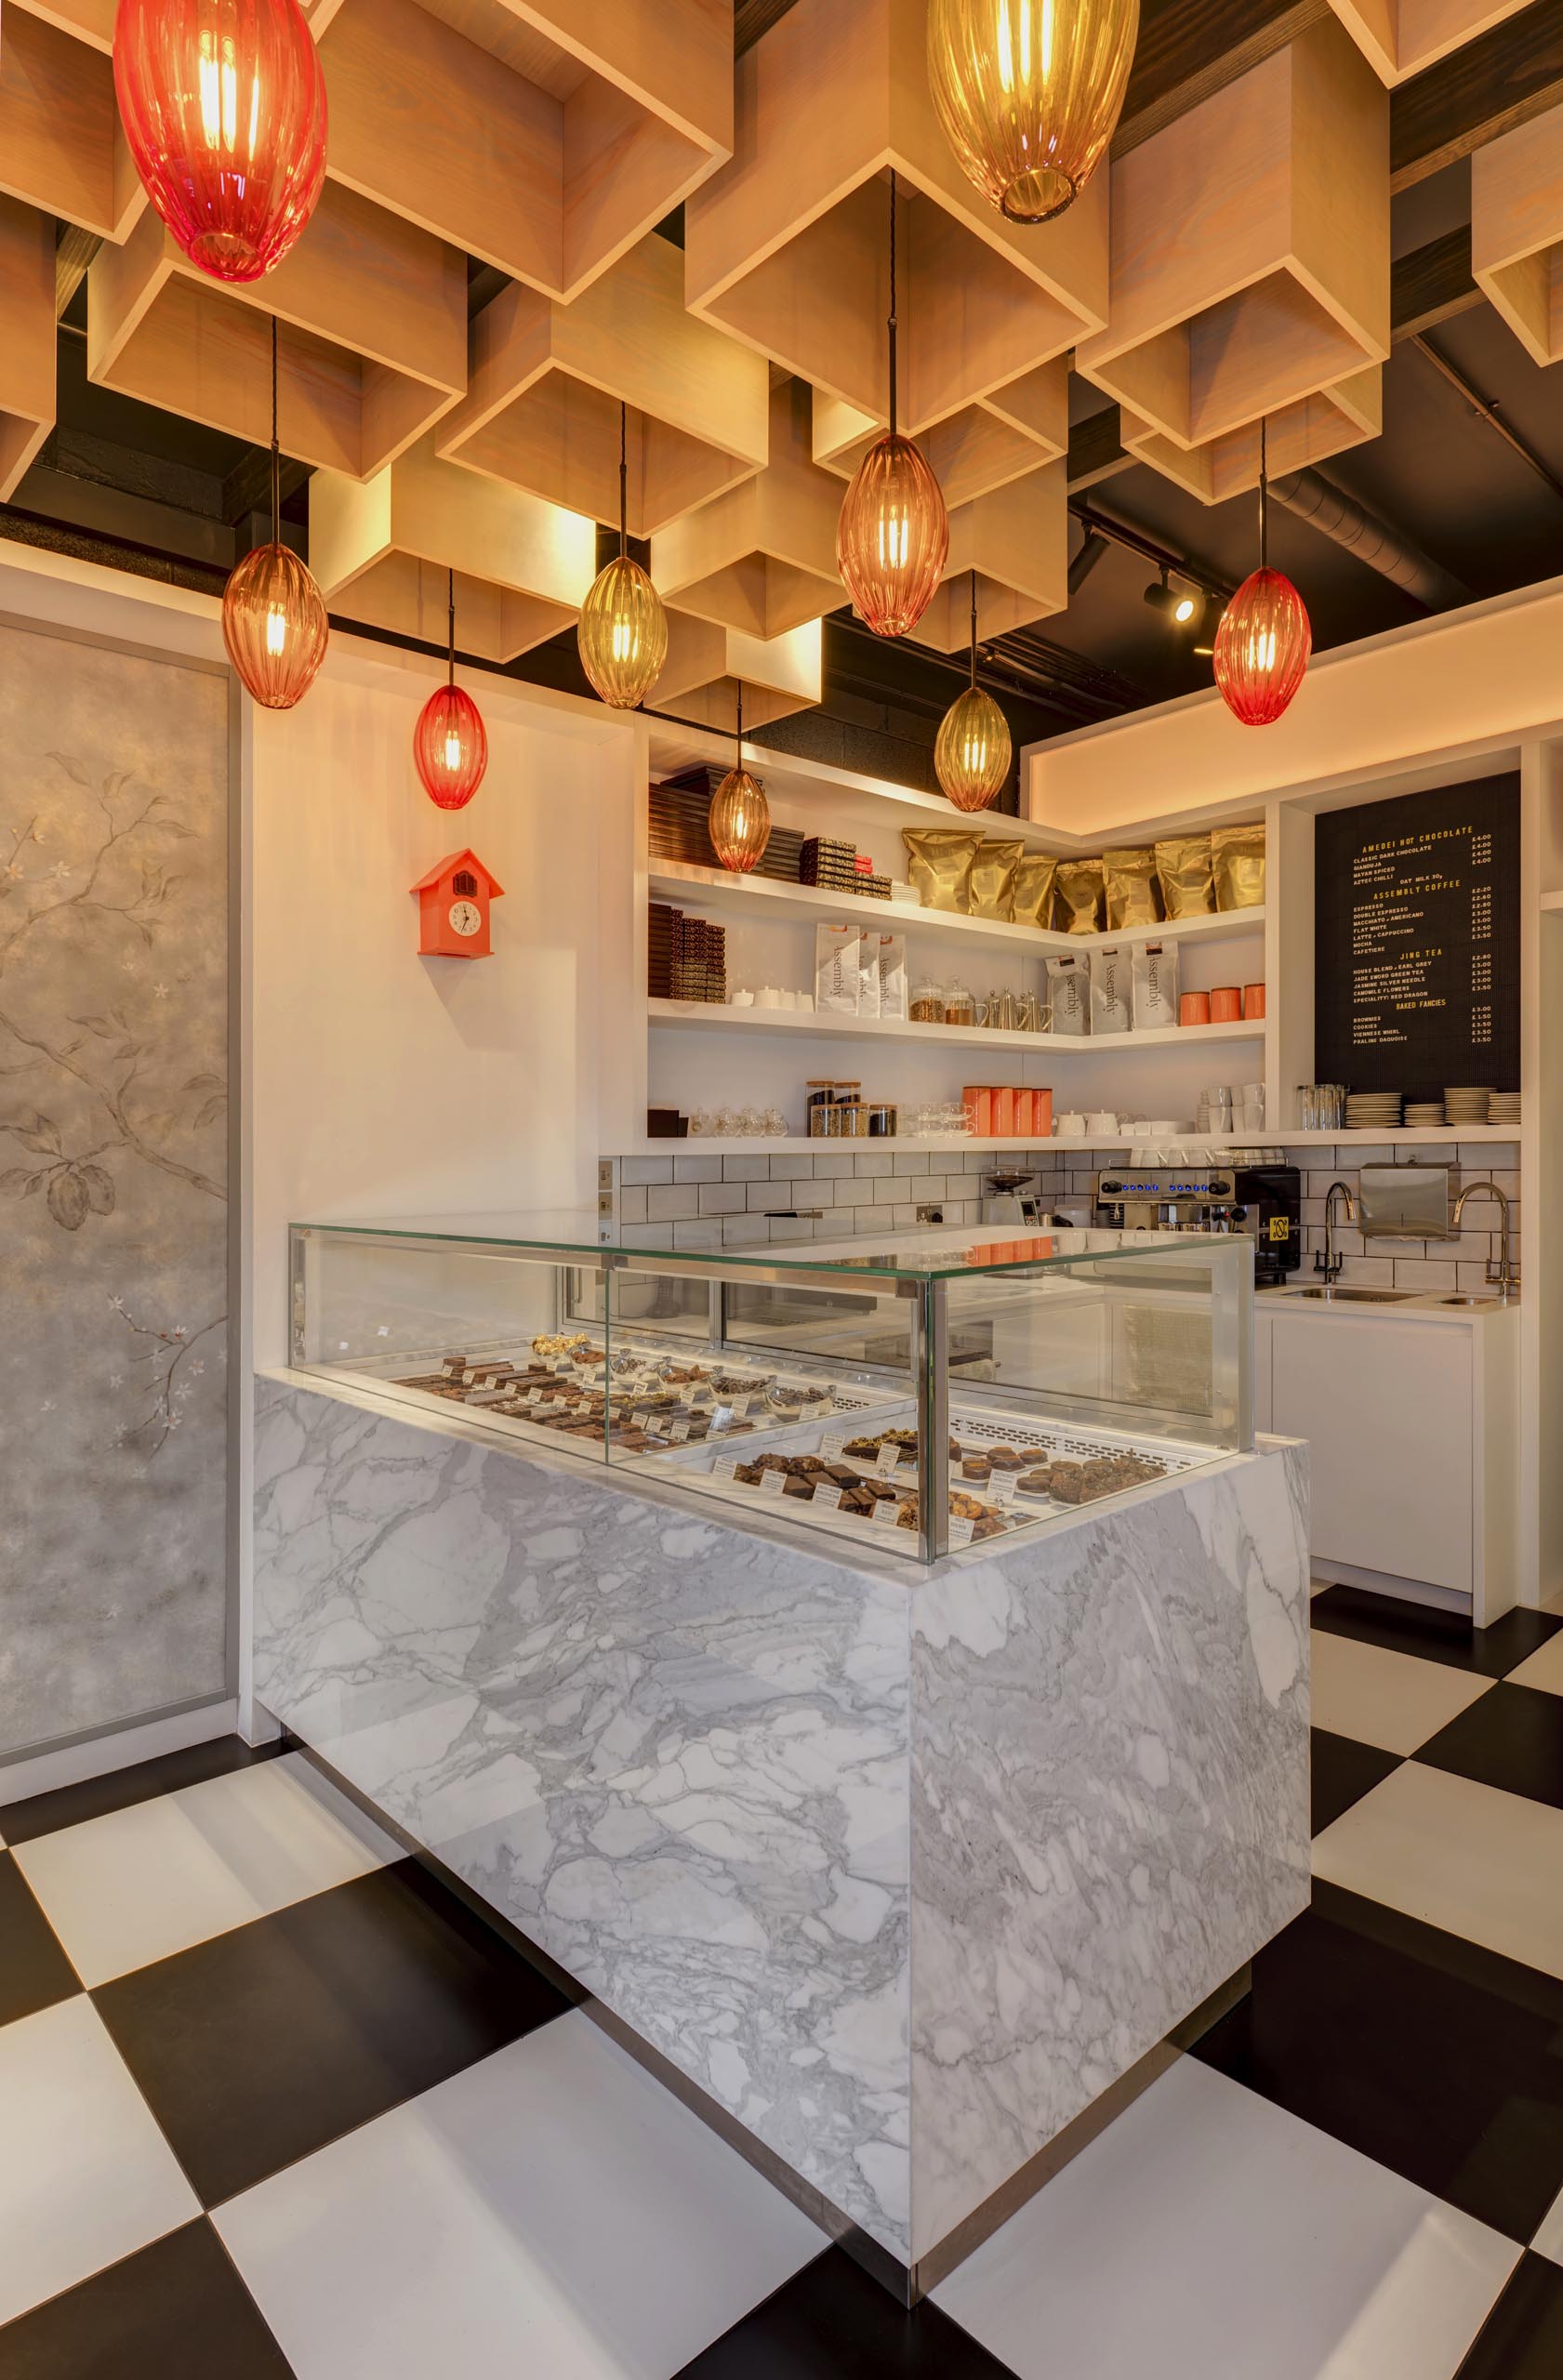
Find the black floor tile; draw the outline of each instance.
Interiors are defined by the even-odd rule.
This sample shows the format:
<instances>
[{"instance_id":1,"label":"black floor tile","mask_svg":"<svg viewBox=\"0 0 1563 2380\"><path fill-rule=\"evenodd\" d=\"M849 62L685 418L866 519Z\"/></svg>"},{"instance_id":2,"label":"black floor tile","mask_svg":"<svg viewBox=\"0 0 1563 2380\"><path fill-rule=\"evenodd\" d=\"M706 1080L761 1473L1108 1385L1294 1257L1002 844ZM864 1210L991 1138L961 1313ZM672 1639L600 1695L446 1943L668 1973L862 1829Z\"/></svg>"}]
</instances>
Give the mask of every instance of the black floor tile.
<instances>
[{"instance_id":1,"label":"black floor tile","mask_svg":"<svg viewBox=\"0 0 1563 2380\"><path fill-rule=\"evenodd\" d=\"M1196 2045L1194 2055L1291 2112L1517 2241L1530 2240L1563 2185L1563 1982L1323 1883L1316 1883L1313 1907L1254 1959L1252 1992Z\"/></svg>"},{"instance_id":2,"label":"black floor tile","mask_svg":"<svg viewBox=\"0 0 1563 2380\"><path fill-rule=\"evenodd\" d=\"M1421 1747L1414 1758L1419 1762L1520 1795L1563 1808L1563 1696L1501 1682Z\"/></svg>"},{"instance_id":3,"label":"black floor tile","mask_svg":"<svg viewBox=\"0 0 1563 2380\"><path fill-rule=\"evenodd\" d=\"M1527 2252L1455 2375L1455 2380L1556 2380L1563 2371L1563 2268Z\"/></svg>"},{"instance_id":4,"label":"black floor tile","mask_svg":"<svg viewBox=\"0 0 1563 2380\"><path fill-rule=\"evenodd\" d=\"M303 1901L99 1988L92 1997L111 2034L205 2205L211 2207L335 2137L456 2073L565 2010L567 2003L536 1972L410 1859Z\"/></svg>"},{"instance_id":5,"label":"black floor tile","mask_svg":"<svg viewBox=\"0 0 1563 2380\"><path fill-rule=\"evenodd\" d=\"M926 2302L909 2313L841 2250L833 2248L793 2278L788 2283L685 2366L676 2380L1013 2380L1009 2369L935 2307Z\"/></svg>"},{"instance_id":6,"label":"black floor tile","mask_svg":"<svg viewBox=\"0 0 1563 2380\"><path fill-rule=\"evenodd\" d=\"M1317 1835L1402 1764L1400 1755L1317 1728L1311 1731L1312 1774L1312 1833Z\"/></svg>"},{"instance_id":7,"label":"black floor tile","mask_svg":"<svg viewBox=\"0 0 1563 2380\"><path fill-rule=\"evenodd\" d=\"M15 1861L7 1853L0 1853L0 2026L33 2013L80 1992L82 1986Z\"/></svg>"},{"instance_id":8,"label":"black floor tile","mask_svg":"<svg viewBox=\"0 0 1563 2380\"><path fill-rule=\"evenodd\" d=\"M1313 1626L1494 1679L1503 1678L1563 1627L1563 1617L1517 1607L1484 1631L1476 1629L1457 1614L1337 1584L1314 1596L1310 1607Z\"/></svg>"},{"instance_id":9,"label":"black floor tile","mask_svg":"<svg viewBox=\"0 0 1563 2380\"><path fill-rule=\"evenodd\" d=\"M292 2371L210 2225L203 2219L185 2226L0 2328L0 2372L7 2380L175 2380L175 2375L221 2374L221 2380L291 2380Z\"/></svg>"},{"instance_id":10,"label":"black floor tile","mask_svg":"<svg viewBox=\"0 0 1563 2380\"><path fill-rule=\"evenodd\" d=\"M281 1742L253 1748L232 1734L56 1791L0 1805L0 1837L12 1845L25 1844L47 1833L136 1805L281 1754L285 1748ZM0 1791L4 1791L4 1772L0 1769Z\"/></svg>"}]
</instances>

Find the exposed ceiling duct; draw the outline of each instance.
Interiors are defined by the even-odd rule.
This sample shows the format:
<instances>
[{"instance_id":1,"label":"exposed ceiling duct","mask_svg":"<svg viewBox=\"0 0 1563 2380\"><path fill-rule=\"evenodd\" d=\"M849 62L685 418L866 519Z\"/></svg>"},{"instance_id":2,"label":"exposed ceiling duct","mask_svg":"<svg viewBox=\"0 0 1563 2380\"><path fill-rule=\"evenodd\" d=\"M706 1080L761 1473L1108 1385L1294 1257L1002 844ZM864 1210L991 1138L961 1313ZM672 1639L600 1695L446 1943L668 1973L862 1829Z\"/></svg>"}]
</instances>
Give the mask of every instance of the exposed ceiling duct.
<instances>
[{"instance_id":1,"label":"exposed ceiling duct","mask_svg":"<svg viewBox=\"0 0 1563 2380\"><path fill-rule=\"evenodd\" d=\"M1269 480L1269 493L1275 500L1393 583L1432 613L1448 610L1471 602L1471 590L1422 550L1313 468Z\"/></svg>"}]
</instances>

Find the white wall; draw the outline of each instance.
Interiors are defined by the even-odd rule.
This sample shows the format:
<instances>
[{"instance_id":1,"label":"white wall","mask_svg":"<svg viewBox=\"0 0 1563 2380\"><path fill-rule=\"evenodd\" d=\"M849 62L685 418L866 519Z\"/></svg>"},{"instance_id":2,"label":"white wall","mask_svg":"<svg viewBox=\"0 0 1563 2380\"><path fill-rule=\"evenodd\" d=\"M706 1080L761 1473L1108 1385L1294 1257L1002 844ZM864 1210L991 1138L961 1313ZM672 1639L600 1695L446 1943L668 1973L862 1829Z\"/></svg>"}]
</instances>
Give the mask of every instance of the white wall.
<instances>
[{"instance_id":1,"label":"white wall","mask_svg":"<svg viewBox=\"0 0 1563 2380\"><path fill-rule=\"evenodd\" d=\"M288 1223L589 1206L595 1197L603 960L598 916L603 880L629 868L635 728L594 706L473 674L491 743L487 776L465 812L443 813L424 795L411 759L413 722L441 671L427 659L337 638L320 681L294 712L253 715L251 906L254 1357L262 1366L286 1361L286 1231ZM469 843L506 888L494 906L494 955L481 961L419 958L414 882L437 859Z\"/></svg>"}]
</instances>

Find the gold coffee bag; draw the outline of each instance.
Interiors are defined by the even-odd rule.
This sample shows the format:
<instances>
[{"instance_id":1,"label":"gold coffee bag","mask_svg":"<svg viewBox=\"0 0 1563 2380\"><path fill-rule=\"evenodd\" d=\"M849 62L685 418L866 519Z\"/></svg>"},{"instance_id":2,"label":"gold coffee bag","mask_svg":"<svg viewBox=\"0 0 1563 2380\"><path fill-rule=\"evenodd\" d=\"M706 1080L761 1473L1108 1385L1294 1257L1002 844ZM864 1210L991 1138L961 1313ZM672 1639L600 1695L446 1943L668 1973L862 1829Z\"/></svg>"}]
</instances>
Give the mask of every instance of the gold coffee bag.
<instances>
[{"instance_id":1,"label":"gold coffee bag","mask_svg":"<svg viewBox=\"0 0 1563 2380\"><path fill-rule=\"evenodd\" d=\"M1213 828L1211 837L1216 907L1223 911L1263 906L1265 896L1265 836L1263 822L1251 825Z\"/></svg>"},{"instance_id":2,"label":"gold coffee bag","mask_svg":"<svg viewBox=\"0 0 1563 2380\"><path fill-rule=\"evenodd\" d=\"M908 877L924 908L961 914L970 913L974 863L984 838L979 830L931 829L902 829L908 860Z\"/></svg>"},{"instance_id":3,"label":"gold coffee bag","mask_svg":"<svg viewBox=\"0 0 1563 2380\"><path fill-rule=\"evenodd\" d=\"M979 846L972 872L971 915L1006 921L1013 920L1014 890L1019 866L1026 847L1018 841L983 840Z\"/></svg>"},{"instance_id":4,"label":"gold coffee bag","mask_svg":"<svg viewBox=\"0 0 1563 2380\"><path fill-rule=\"evenodd\" d=\"M1154 847L1157 873L1166 917L1170 919L1211 913L1215 907L1211 836L1207 833L1159 840Z\"/></svg>"},{"instance_id":5,"label":"gold coffee bag","mask_svg":"<svg viewBox=\"0 0 1563 2380\"><path fill-rule=\"evenodd\" d=\"M1149 846L1109 849L1103 853L1106 927L1109 932L1159 923L1162 915L1158 899L1156 851Z\"/></svg>"},{"instance_id":6,"label":"gold coffee bag","mask_svg":"<svg viewBox=\"0 0 1563 2380\"><path fill-rule=\"evenodd\" d=\"M1072 933L1087 933L1103 930L1104 892L1103 861L1099 858L1061 857L1056 863L1054 882L1055 899L1055 921L1059 930Z\"/></svg>"},{"instance_id":7,"label":"gold coffee bag","mask_svg":"<svg viewBox=\"0 0 1563 2380\"><path fill-rule=\"evenodd\" d=\"M1023 855L1016 871L1012 907L1013 921L1046 930L1050 927L1056 864L1053 857L1031 853Z\"/></svg>"}]
</instances>

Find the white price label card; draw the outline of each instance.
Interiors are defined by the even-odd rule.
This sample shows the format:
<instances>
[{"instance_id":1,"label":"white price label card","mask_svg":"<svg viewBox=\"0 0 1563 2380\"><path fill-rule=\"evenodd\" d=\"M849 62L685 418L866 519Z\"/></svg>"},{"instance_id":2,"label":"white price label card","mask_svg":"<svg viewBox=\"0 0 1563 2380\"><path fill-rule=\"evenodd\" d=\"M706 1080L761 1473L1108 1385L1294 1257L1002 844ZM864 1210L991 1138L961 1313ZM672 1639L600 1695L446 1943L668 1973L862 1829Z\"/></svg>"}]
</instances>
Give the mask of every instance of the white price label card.
<instances>
[{"instance_id":1,"label":"white price label card","mask_svg":"<svg viewBox=\"0 0 1563 2380\"><path fill-rule=\"evenodd\" d=\"M830 1510L840 1509L841 1491L839 1486L831 1483L816 1486L812 1501L818 1507Z\"/></svg>"},{"instance_id":2,"label":"white price label card","mask_svg":"<svg viewBox=\"0 0 1563 2380\"><path fill-rule=\"evenodd\" d=\"M525 1402L530 1406L536 1407L542 1400L542 1390L534 1387L525 1393Z\"/></svg>"},{"instance_id":3,"label":"white price label card","mask_svg":"<svg viewBox=\"0 0 1563 2380\"><path fill-rule=\"evenodd\" d=\"M967 1517L953 1517L949 1524L949 1541L952 1548L965 1547L973 1541L974 1521Z\"/></svg>"},{"instance_id":4,"label":"white price label card","mask_svg":"<svg viewBox=\"0 0 1563 2380\"><path fill-rule=\"evenodd\" d=\"M873 1516L877 1523L887 1524L893 1527L899 1525L898 1517L901 1507L897 1500L887 1498L876 1501Z\"/></svg>"},{"instance_id":5,"label":"white price label card","mask_svg":"<svg viewBox=\"0 0 1563 2380\"><path fill-rule=\"evenodd\" d=\"M762 1490L768 1494L780 1495L785 1492L788 1474L774 1468L769 1468L763 1474L762 1483Z\"/></svg>"},{"instance_id":6,"label":"white price label card","mask_svg":"<svg viewBox=\"0 0 1563 2380\"><path fill-rule=\"evenodd\" d=\"M818 1397L805 1403L802 1409L802 1418L806 1420L815 1420L823 1418L833 1410L833 1400L828 1397Z\"/></svg>"},{"instance_id":7,"label":"white price label card","mask_svg":"<svg viewBox=\"0 0 1563 2380\"><path fill-rule=\"evenodd\" d=\"M717 1458L711 1467L711 1476L721 1479L733 1480L735 1473L737 1458L730 1455Z\"/></svg>"},{"instance_id":8,"label":"white price label card","mask_svg":"<svg viewBox=\"0 0 1563 2380\"><path fill-rule=\"evenodd\" d=\"M987 1491L994 1502L1006 1507L1013 1502L1016 1492L1017 1474L994 1472Z\"/></svg>"},{"instance_id":9,"label":"white price label card","mask_svg":"<svg viewBox=\"0 0 1563 2380\"><path fill-rule=\"evenodd\" d=\"M691 1425L689 1420L680 1420L671 1425L669 1435L671 1443L680 1444L686 1442L689 1438Z\"/></svg>"},{"instance_id":10,"label":"white price label card","mask_svg":"<svg viewBox=\"0 0 1563 2380\"><path fill-rule=\"evenodd\" d=\"M821 1440L820 1450L822 1456L827 1461L840 1459L843 1452L845 1441L844 1434L838 1431L826 1434Z\"/></svg>"},{"instance_id":11,"label":"white price label card","mask_svg":"<svg viewBox=\"0 0 1563 2380\"><path fill-rule=\"evenodd\" d=\"M649 1408L641 1408L632 1410L630 1418L632 1426L639 1429L645 1429L650 1425L652 1418Z\"/></svg>"}]
</instances>

